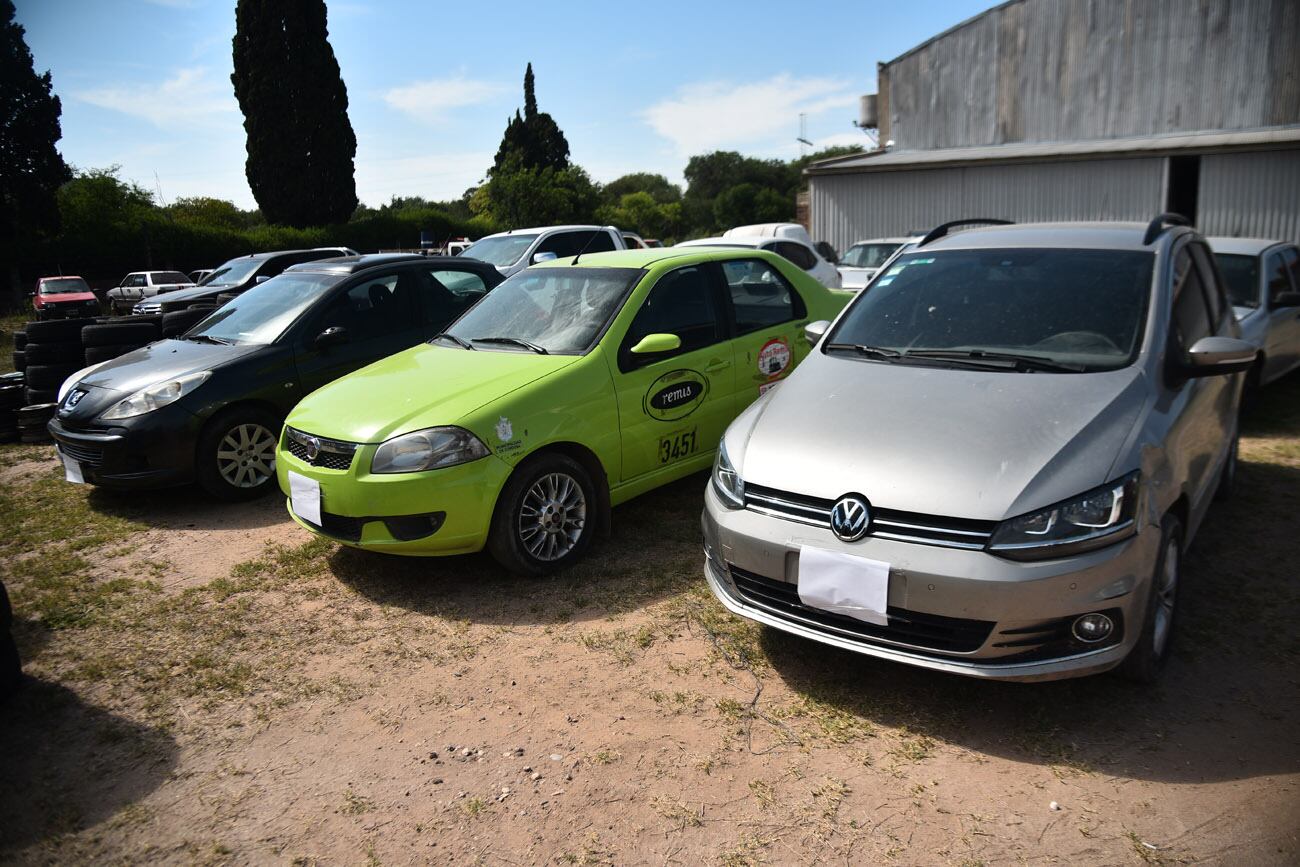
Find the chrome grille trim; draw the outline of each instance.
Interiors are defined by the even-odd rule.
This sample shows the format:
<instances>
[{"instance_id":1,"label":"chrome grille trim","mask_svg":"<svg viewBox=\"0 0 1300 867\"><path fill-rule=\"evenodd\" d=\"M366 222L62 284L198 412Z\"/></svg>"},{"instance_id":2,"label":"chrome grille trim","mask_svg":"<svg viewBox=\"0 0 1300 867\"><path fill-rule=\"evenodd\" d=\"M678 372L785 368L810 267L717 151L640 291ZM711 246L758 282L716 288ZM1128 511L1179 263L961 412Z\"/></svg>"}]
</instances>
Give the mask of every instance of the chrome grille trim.
<instances>
[{"instance_id":1,"label":"chrome grille trim","mask_svg":"<svg viewBox=\"0 0 1300 867\"><path fill-rule=\"evenodd\" d=\"M285 426L286 446L293 456L313 466L336 470L348 470L360 444L316 436ZM318 450L317 456L313 459L308 457L308 442L313 439L317 442Z\"/></svg>"}]
</instances>

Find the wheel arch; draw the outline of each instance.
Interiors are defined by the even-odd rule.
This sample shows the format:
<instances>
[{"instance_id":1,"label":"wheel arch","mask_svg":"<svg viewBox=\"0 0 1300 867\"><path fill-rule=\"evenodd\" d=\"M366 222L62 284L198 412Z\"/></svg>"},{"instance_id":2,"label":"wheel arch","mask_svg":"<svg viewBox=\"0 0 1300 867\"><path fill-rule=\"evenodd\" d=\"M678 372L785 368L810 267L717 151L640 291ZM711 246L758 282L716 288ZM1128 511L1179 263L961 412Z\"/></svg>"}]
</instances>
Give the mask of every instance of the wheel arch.
<instances>
[{"instance_id":1,"label":"wheel arch","mask_svg":"<svg viewBox=\"0 0 1300 867\"><path fill-rule=\"evenodd\" d=\"M612 519L612 512L608 475L599 457L587 446L571 441L560 441L546 444L532 452L513 469L512 475L538 458L550 454L560 454L570 458L581 464L591 477L598 502L599 512L597 531L603 537L607 537L611 531Z\"/></svg>"}]
</instances>

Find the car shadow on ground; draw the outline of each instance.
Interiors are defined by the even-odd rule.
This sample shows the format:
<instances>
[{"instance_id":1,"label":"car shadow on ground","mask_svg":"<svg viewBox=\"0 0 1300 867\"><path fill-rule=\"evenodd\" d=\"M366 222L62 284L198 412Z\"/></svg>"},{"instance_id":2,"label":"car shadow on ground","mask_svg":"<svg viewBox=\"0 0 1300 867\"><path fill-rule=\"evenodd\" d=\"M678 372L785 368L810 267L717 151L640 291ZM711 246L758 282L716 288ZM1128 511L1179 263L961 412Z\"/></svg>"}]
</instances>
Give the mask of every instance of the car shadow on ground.
<instances>
[{"instance_id":1,"label":"car shadow on ground","mask_svg":"<svg viewBox=\"0 0 1300 867\"><path fill-rule=\"evenodd\" d=\"M251 530L288 522L282 498L277 489L255 500L239 503L230 503L217 500L195 485L149 491L132 491L95 487L88 494L90 507L96 511L162 529L201 529Z\"/></svg>"},{"instance_id":2,"label":"car shadow on ground","mask_svg":"<svg viewBox=\"0 0 1300 867\"><path fill-rule=\"evenodd\" d=\"M169 778L177 762L177 743L163 731L135 723L83 702L75 693L63 686L29 677L12 697L0 704L0 741L4 754L0 769L0 861L12 860L18 851L58 836L95 825L145 798ZM34 862L45 860L30 852L23 860Z\"/></svg>"},{"instance_id":3,"label":"car shadow on ground","mask_svg":"<svg viewBox=\"0 0 1300 867\"><path fill-rule=\"evenodd\" d=\"M548 624L597 619L645 606L691 586L701 578L700 517L707 474L699 473L641 496L614 510L612 536L596 540L584 560L560 574L538 578L511 576L487 554L434 558L399 557L340 547L329 559L334 576L366 598L380 605L394 605L422 614L490 624Z\"/></svg>"}]
</instances>

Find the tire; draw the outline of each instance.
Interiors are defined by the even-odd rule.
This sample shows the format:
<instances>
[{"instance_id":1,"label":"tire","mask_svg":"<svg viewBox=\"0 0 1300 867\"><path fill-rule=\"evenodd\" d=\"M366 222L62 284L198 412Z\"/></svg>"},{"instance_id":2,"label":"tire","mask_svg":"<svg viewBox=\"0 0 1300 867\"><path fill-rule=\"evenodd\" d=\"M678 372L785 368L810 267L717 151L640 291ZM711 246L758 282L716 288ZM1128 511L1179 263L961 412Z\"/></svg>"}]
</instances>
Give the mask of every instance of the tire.
<instances>
[{"instance_id":1,"label":"tire","mask_svg":"<svg viewBox=\"0 0 1300 867\"><path fill-rule=\"evenodd\" d=\"M217 415L204 428L196 448L196 476L201 487L215 498L226 501L239 501L253 499L277 487L274 466L275 453L281 421L268 412L255 407L246 406L233 408ZM252 478L242 473L253 472ZM251 447L245 443L252 439Z\"/></svg>"},{"instance_id":2,"label":"tire","mask_svg":"<svg viewBox=\"0 0 1300 867\"><path fill-rule=\"evenodd\" d=\"M83 348L80 342L67 342L63 343L32 343L23 348L26 364L37 365L55 365L79 362L83 355Z\"/></svg>"},{"instance_id":3,"label":"tire","mask_svg":"<svg viewBox=\"0 0 1300 867\"><path fill-rule=\"evenodd\" d=\"M1221 471L1219 480L1214 497L1215 502L1226 502L1231 500L1235 492L1238 466L1239 440L1239 433L1233 437L1228 455Z\"/></svg>"},{"instance_id":4,"label":"tire","mask_svg":"<svg viewBox=\"0 0 1300 867\"><path fill-rule=\"evenodd\" d=\"M1158 681L1170 654L1177 623L1177 608L1183 548L1183 527L1180 519L1174 515L1167 515L1162 525L1161 550L1148 585L1148 596L1143 617L1142 629L1137 642L1119 667L1120 674L1129 680L1150 684Z\"/></svg>"},{"instance_id":5,"label":"tire","mask_svg":"<svg viewBox=\"0 0 1300 867\"><path fill-rule=\"evenodd\" d=\"M24 350L27 342L27 336L25 330L19 330L14 332L13 339L14 350Z\"/></svg>"},{"instance_id":6,"label":"tire","mask_svg":"<svg viewBox=\"0 0 1300 867\"><path fill-rule=\"evenodd\" d=\"M55 320L32 322L25 325L26 339L29 343L68 343L81 341L81 331L85 324L84 320L74 319L59 319Z\"/></svg>"},{"instance_id":7,"label":"tire","mask_svg":"<svg viewBox=\"0 0 1300 867\"><path fill-rule=\"evenodd\" d=\"M27 384L29 388L42 390L57 391L67 378L80 370L85 366L80 358L76 362L46 365L29 364L25 371Z\"/></svg>"},{"instance_id":8,"label":"tire","mask_svg":"<svg viewBox=\"0 0 1300 867\"><path fill-rule=\"evenodd\" d=\"M25 405L25 387L20 384L0 385L0 413L11 411L19 408Z\"/></svg>"},{"instance_id":9,"label":"tire","mask_svg":"<svg viewBox=\"0 0 1300 867\"><path fill-rule=\"evenodd\" d=\"M15 371L25 371L26 367L26 361L25 350L15 350L12 354L12 361Z\"/></svg>"},{"instance_id":10,"label":"tire","mask_svg":"<svg viewBox=\"0 0 1300 867\"><path fill-rule=\"evenodd\" d=\"M20 685L22 676L20 657L12 636L12 609L4 585L0 582L0 700L7 698Z\"/></svg>"},{"instance_id":11,"label":"tire","mask_svg":"<svg viewBox=\"0 0 1300 867\"><path fill-rule=\"evenodd\" d=\"M15 413L18 426L21 428L25 425L38 424L43 424L53 417L58 405L52 402L45 403L28 405L20 408Z\"/></svg>"},{"instance_id":12,"label":"tire","mask_svg":"<svg viewBox=\"0 0 1300 867\"><path fill-rule=\"evenodd\" d=\"M159 338L159 326L152 322L137 322L133 316L131 320L105 325L86 325L82 332L82 342L85 347L98 346L109 346L134 343L142 344L152 342Z\"/></svg>"},{"instance_id":13,"label":"tire","mask_svg":"<svg viewBox=\"0 0 1300 867\"><path fill-rule=\"evenodd\" d=\"M1239 403L1239 414L1249 413L1257 404L1263 376L1264 358L1257 358L1255 363L1246 374Z\"/></svg>"},{"instance_id":14,"label":"tire","mask_svg":"<svg viewBox=\"0 0 1300 867\"><path fill-rule=\"evenodd\" d=\"M566 455L551 452L529 460L517 468L500 495L493 516L487 547L494 559L510 572L527 576L542 576L565 568L583 557L600 522L595 512L600 507L590 475L582 465ZM540 513L529 515L539 507L559 510L545 517ZM552 529L544 528L543 523L552 523Z\"/></svg>"},{"instance_id":15,"label":"tire","mask_svg":"<svg viewBox=\"0 0 1300 867\"><path fill-rule=\"evenodd\" d=\"M53 442L47 431L41 429L38 431L34 430L30 432L20 430L19 441L26 444L40 444Z\"/></svg>"},{"instance_id":16,"label":"tire","mask_svg":"<svg viewBox=\"0 0 1300 867\"><path fill-rule=\"evenodd\" d=\"M164 314L162 321L162 337L171 337L183 334L207 316L215 307L207 306L202 308L193 308Z\"/></svg>"},{"instance_id":17,"label":"tire","mask_svg":"<svg viewBox=\"0 0 1300 867\"><path fill-rule=\"evenodd\" d=\"M53 390L37 389L28 387L25 392L26 398L26 406L30 406L46 404L55 404L57 400L57 389Z\"/></svg>"},{"instance_id":18,"label":"tire","mask_svg":"<svg viewBox=\"0 0 1300 867\"><path fill-rule=\"evenodd\" d=\"M119 344L121 345L87 347L84 352L84 361L87 366L111 360L140 347L136 344Z\"/></svg>"}]
</instances>

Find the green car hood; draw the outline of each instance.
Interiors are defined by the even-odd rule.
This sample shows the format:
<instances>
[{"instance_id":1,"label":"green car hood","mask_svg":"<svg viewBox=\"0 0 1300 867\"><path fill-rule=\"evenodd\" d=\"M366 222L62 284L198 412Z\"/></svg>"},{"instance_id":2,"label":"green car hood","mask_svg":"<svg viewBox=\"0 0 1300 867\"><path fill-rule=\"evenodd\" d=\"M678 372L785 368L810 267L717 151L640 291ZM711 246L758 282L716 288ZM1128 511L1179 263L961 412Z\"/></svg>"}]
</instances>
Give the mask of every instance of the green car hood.
<instances>
[{"instance_id":1,"label":"green car hood","mask_svg":"<svg viewBox=\"0 0 1300 867\"><path fill-rule=\"evenodd\" d=\"M567 355L540 355L529 352L468 350L431 345L420 345L383 359L332 382L309 394L293 409L286 421L290 426L320 436L359 443L379 443L395 435L432 426L462 424L465 417L482 406L577 362L580 357Z\"/></svg>"}]
</instances>

